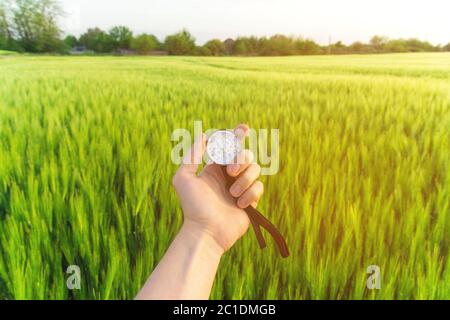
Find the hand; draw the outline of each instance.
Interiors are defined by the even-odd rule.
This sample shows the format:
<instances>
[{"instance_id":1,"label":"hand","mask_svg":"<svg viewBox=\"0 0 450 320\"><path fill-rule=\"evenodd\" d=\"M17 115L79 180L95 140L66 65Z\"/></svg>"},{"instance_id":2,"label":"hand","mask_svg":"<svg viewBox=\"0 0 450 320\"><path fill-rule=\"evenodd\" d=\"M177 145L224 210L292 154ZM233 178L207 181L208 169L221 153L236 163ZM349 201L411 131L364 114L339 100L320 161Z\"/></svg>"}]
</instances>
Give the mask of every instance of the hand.
<instances>
[{"instance_id":1,"label":"hand","mask_svg":"<svg viewBox=\"0 0 450 320\"><path fill-rule=\"evenodd\" d=\"M248 150L244 150L238 155L237 164L227 165L227 173L233 177L238 177L233 185L227 191L225 178L219 165L215 164L207 164L201 173L197 175L198 166L201 162L206 148L206 137L203 133L196 141L184 159L183 163L173 178L173 184L181 203L184 215L184 223L183 228L194 234L198 234L211 240L211 246L217 249L221 254L231 248L234 243L249 229L249 218L243 209L251 205L255 207L263 192L263 183L257 180L261 170L260 166L253 162L253 154ZM235 130L235 134L242 138L246 136L249 130L247 125L239 125Z\"/></svg>"}]
</instances>

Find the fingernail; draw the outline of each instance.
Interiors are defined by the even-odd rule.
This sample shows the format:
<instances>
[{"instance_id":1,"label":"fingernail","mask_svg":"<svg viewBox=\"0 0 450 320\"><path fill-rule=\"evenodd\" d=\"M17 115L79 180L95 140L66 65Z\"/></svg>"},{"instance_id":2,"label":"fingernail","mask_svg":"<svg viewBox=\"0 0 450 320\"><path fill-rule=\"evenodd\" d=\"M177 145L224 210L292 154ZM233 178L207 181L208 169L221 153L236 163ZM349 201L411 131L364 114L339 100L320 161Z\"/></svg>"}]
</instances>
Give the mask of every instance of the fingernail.
<instances>
[{"instance_id":1,"label":"fingernail","mask_svg":"<svg viewBox=\"0 0 450 320\"><path fill-rule=\"evenodd\" d=\"M241 197L238 201L238 206L242 208L244 208L248 207L242 199Z\"/></svg>"},{"instance_id":2,"label":"fingernail","mask_svg":"<svg viewBox=\"0 0 450 320\"><path fill-rule=\"evenodd\" d=\"M240 165L238 164L233 164L229 166L229 171L231 174L235 174L239 171Z\"/></svg>"},{"instance_id":3,"label":"fingernail","mask_svg":"<svg viewBox=\"0 0 450 320\"><path fill-rule=\"evenodd\" d=\"M241 186L239 185L233 185L233 188L232 186L231 191L232 195L237 196L239 196L241 194L242 190Z\"/></svg>"}]
</instances>

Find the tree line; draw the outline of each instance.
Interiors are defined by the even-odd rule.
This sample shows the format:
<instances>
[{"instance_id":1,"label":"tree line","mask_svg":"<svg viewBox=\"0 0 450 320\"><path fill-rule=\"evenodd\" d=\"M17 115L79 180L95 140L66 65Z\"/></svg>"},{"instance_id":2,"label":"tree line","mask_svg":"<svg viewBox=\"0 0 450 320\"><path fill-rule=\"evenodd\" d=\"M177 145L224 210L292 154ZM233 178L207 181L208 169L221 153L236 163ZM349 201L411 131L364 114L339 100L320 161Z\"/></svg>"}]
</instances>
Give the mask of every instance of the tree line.
<instances>
[{"instance_id":1,"label":"tree line","mask_svg":"<svg viewBox=\"0 0 450 320\"><path fill-rule=\"evenodd\" d=\"M62 50L62 42L61 37L62 33L57 23L58 19L63 13L57 1L53 0L0 0L0 49L27 52L58 52Z\"/></svg>"},{"instance_id":2,"label":"tree line","mask_svg":"<svg viewBox=\"0 0 450 320\"><path fill-rule=\"evenodd\" d=\"M84 33L78 37L71 35L64 36L58 25L58 19L64 14L57 0L0 0L0 49L36 53L56 53L67 54L76 49L101 54L121 53L136 54L149 54L160 52L173 55L224 56L228 55L249 56L274 56L297 55L369 53L415 52L450 51L450 43L444 46L435 46L428 42L417 39L391 39L381 36L373 36L369 43L355 42L350 45L345 45L340 41L324 46L318 44L312 40L299 37L276 35L269 37L259 37L251 36L225 40L213 39L200 46L196 44L195 39L189 31L184 30L168 36L162 42L154 35L146 33L135 35L131 29L125 26L116 26L106 31L99 28L90 28Z\"/></svg>"}]
</instances>

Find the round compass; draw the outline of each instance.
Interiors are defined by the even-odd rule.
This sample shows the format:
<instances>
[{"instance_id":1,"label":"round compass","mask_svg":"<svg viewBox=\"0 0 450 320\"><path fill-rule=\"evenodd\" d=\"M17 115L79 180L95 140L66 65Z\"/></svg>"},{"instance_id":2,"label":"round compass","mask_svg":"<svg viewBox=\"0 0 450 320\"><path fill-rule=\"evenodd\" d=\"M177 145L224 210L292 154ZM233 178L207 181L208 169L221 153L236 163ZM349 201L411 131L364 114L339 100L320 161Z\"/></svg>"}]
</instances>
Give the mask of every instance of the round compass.
<instances>
[{"instance_id":1,"label":"round compass","mask_svg":"<svg viewBox=\"0 0 450 320\"><path fill-rule=\"evenodd\" d=\"M224 165L232 164L234 160L238 154L242 149L241 141L233 132L226 130L220 130L215 132L209 137L206 151L209 158L215 163L220 165Z\"/></svg>"}]
</instances>

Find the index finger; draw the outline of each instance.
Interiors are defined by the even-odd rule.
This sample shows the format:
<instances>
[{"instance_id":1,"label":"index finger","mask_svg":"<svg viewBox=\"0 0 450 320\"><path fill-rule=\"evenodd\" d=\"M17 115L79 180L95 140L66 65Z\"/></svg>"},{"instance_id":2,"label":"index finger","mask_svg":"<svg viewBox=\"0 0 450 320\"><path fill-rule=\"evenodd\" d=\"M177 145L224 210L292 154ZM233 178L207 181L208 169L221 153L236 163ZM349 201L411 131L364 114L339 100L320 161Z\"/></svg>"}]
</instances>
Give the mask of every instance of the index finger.
<instances>
[{"instance_id":1,"label":"index finger","mask_svg":"<svg viewBox=\"0 0 450 320\"><path fill-rule=\"evenodd\" d=\"M241 143L249 133L249 126L246 124L242 124L244 123L240 124L234 129L234 134L240 139ZM236 163L229 164L227 167L227 170L228 174L235 172L237 172L239 169L240 168L239 159L235 159Z\"/></svg>"},{"instance_id":2,"label":"index finger","mask_svg":"<svg viewBox=\"0 0 450 320\"><path fill-rule=\"evenodd\" d=\"M242 141L248 134L249 132L249 126L246 124L239 124L234 130L235 135Z\"/></svg>"},{"instance_id":3,"label":"index finger","mask_svg":"<svg viewBox=\"0 0 450 320\"><path fill-rule=\"evenodd\" d=\"M183 171L192 174L196 174L199 166L202 162L203 158L206 148L206 135L202 133L195 141L186 155L184 156L182 164L179 169L179 171Z\"/></svg>"}]
</instances>

